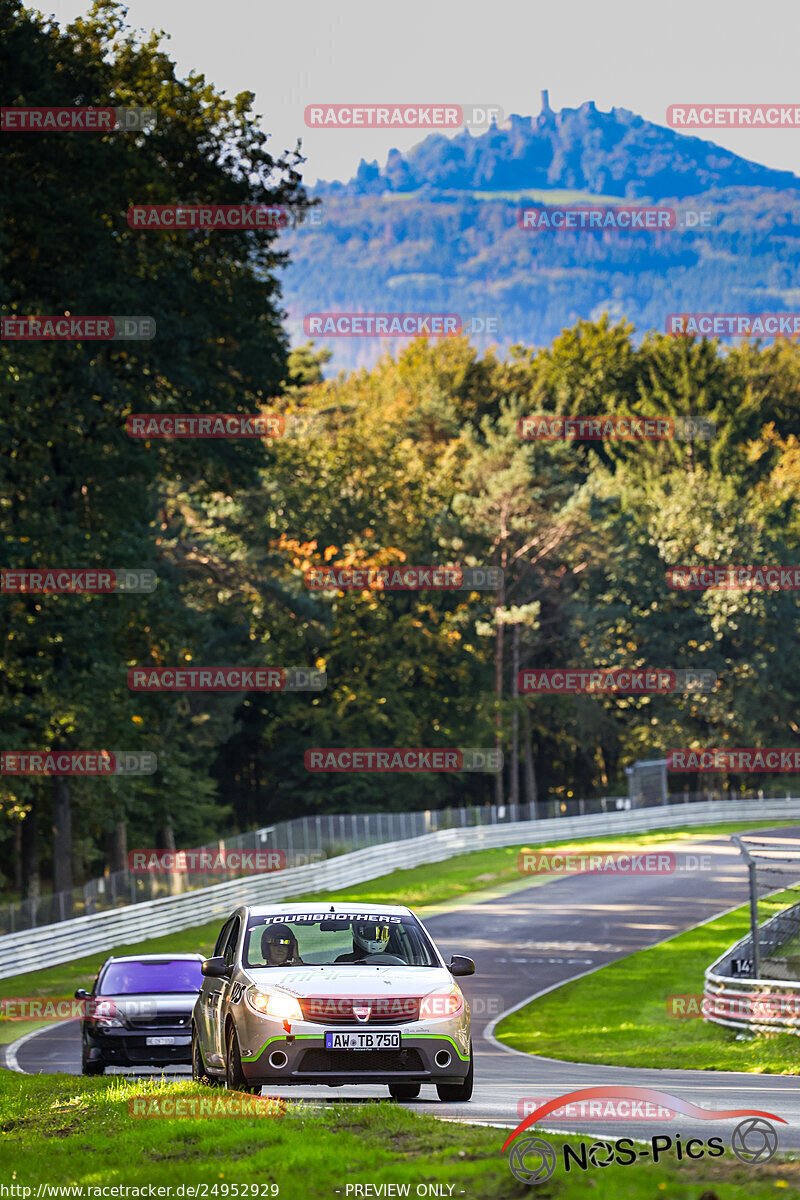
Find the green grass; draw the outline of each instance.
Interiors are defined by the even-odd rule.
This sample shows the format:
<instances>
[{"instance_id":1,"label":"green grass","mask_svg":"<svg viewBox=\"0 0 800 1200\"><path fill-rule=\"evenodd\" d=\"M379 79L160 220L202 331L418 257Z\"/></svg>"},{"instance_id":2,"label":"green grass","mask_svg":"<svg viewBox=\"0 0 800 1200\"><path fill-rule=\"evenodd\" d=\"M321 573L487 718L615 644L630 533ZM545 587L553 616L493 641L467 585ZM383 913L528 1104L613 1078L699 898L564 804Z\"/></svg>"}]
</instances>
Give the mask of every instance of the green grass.
<instances>
[{"instance_id":1,"label":"green grass","mask_svg":"<svg viewBox=\"0 0 800 1200\"><path fill-rule=\"evenodd\" d=\"M475 1200L506 1200L534 1195L531 1190L514 1179L500 1150L509 1130L451 1124L387 1102L325 1103L323 1110L292 1102L285 1116L273 1118L136 1118L128 1114L127 1102L135 1096L159 1093L220 1096L188 1081L161 1083L113 1077L93 1080L61 1076L37 1076L24 1080L0 1071L0 1131L4 1180L34 1188L39 1184L172 1187L206 1184L209 1196L225 1196L225 1185L257 1184L260 1197L275 1183L283 1200L331 1198L347 1184L404 1184L412 1197L420 1183L452 1185L452 1195ZM616 1165L603 1169L601 1185L596 1170L565 1175L561 1163L549 1183L534 1194L550 1200L575 1200L598 1187L597 1197L615 1195L630 1200L649 1200L661 1194L686 1200L702 1196L730 1200L774 1196L776 1187L800 1188L800 1163L775 1159L764 1167L741 1165L728 1150L722 1158L689 1164L662 1157L658 1165L639 1163L631 1169ZM581 1140L547 1135L554 1147Z\"/></svg>"},{"instance_id":2,"label":"green grass","mask_svg":"<svg viewBox=\"0 0 800 1200\"><path fill-rule=\"evenodd\" d=\"M744 907L672 938L652 948L630 955L578 980L566 984L527 1005L501 1022L495 1031L500 1040L517 1050L568 1061L636 1067L699 1069L782 1074L800 1074L800 1036L787 1034L761 1034L737 1039L737 1031L696 1018L677 1018L666 1013L668 995L702 995L705 970L725 949L749 931L749 908ZM771 902L762 900L759 907L762 921L781 901L777 897Z\"/></svg>"}]
</instances>

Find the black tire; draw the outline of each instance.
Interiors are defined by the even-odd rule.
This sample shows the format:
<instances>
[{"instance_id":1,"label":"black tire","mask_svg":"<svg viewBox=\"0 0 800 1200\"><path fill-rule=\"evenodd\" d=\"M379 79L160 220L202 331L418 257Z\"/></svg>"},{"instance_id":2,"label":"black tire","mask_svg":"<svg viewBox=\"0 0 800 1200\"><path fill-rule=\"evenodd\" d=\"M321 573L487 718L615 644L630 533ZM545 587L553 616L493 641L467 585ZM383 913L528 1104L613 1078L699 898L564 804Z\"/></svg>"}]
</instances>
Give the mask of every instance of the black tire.
<instances>
[{"instance_id":1,"label":"black tire","mask_svg":"<svg viewBox=\"0 0 800 1200\"><path fill-rule=\"evenodd\" d=\"M447 1102L466 1102L470 1100L473 1092L473 1056L472 1043L470 1043L469 1066L467 1074L462 1082L455 1084L436 1084L437 1092L440 1101Z\"/></svg>"},{"instance_id":2,"label":"black tire","mask_svg":"<svg viewBox=\"0 0 800 1200\"><path fill-rule=\"evenodd\" d=\"M233 1091L257 1094L261 1092L261 1085L253 1085L246 1079L242 1067L239 1042L235 1027L231 1022L228 1028L226 1040L226 1081L228 1089Z\"/></svg>"},{"instance_id":3,"label":"black tire","mask_svg":"<svg viewBox=\"0 0 800 1200\"><path fill-rule=\"evenodd\" d=\"M82 1074L85 1076L99 1076L104 1074L105 1068L105 1063L100 1059L92 1061L88 1057L88 1049L85 1039L82 1039L82 1051L81 1060Z\"/></svg>"},{"instance_id":4,"label":"black tire","mask_svg":"<svg viewBox=\"0 0 800 1200\"><path fill-rule=\"evenodd\" d=\"M193 1025L192 1030L192 1080L207 1086L218 1087L222 1082L219 1077L210 1075L207 1070L204 1063L198 1035L195 1027Z\"/></svg>"},{"instance_id":5,"label":"black tire","mask_svg":"<svg viewBox=\"0 0 800 1200\"><path fill-rule=\"evenodd\" d=\"M408 1082L399 1082L388 1085L390 1095L397 1100L411 1100L418 1097L422 1086L418 1083Z\"/></svg>"}]
</instances>

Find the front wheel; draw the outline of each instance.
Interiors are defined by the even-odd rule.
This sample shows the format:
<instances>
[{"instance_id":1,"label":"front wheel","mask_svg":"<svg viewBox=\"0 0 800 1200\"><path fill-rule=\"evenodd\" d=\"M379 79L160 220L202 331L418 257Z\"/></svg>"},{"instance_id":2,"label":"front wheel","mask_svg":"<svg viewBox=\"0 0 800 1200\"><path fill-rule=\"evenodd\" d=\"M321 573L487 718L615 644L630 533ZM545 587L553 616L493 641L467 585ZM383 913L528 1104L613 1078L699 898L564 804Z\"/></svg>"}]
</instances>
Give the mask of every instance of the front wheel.
<instances>
[{"instance_id":1,"label":"front wheel","mask_svg":"<svg viewBox=\"0 0 800 1200\"><path fill-rule=\"evenodd\" d=\"M399 1082L388 1085L390 1095L397 1100L411 1100L417 1098L420 1092L421 1086L419 1083L411 1083Z\"/></svg>"},{"instance_id":2,"label":"front wheel","mask_svg":"<svg viewBox=\"0 0 800 1200\"><path fill-rule=\"evenodd\" d=\"M88 1050L85 1041L82 1045L82 1074L85 1076L99 1076L104 1074L105 1068L105 1063L100 1059L92 1061L88 1057Z\"/></svg>"},{"instance_id":3,"label":"front wheel","mask_svg":"<svg viewBox=\"0 0 800 1200\"><path fill-rule=\"evenodd\" d=\"M468 1071L463 1081L455 1084L436 1084L438 1098L444 1102L465 1102L470 1100L473 1092L473 1055L472 1044L470 1041L469 1066Z\"/></svg>"},{"instance_id":4,"label":"front wheel","mask_svg":"<svg viewBox=\"0 0 800 1200\"><path fill-rule=\"evenodd\" d=\"M239 1042L235 1027L232 1023L229 1027L226 1042L226 1081L228 1089L234 1091L259 1094L261 1090L261 1085L252 1085L246 1078L242 1068Z\"/></svg>"}]
</instances>

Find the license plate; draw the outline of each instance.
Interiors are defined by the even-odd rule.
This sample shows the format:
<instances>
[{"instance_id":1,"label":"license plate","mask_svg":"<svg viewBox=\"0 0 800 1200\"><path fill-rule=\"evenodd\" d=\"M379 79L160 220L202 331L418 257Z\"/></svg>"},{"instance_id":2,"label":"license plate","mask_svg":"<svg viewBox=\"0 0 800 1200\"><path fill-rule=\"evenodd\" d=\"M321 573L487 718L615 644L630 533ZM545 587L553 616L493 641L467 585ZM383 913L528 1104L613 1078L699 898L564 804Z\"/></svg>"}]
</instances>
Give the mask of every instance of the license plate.
<instances>
[{"instance_id":1,"label":"license plate","mask_svg":"<svg viewBox=\"0 0 800 1200\"><path fill-rule=\"evenodd\" d=\"M401 1048L401 1036L399 1032L374 1032L350 1031L346 1032L336 1031L325 1032L325 1049L363 1050L376 1050L397 1049Z\"/></svg>"},{"instance_id":2,"label":"license plate","mask_svg":"<svg viewBox=\"0 0 800 1200\"><path fill-rule=\"evenodd\" d=\"M151 1046L158 1046L175 1045L175 1036L152 1036L146 1038L146 1045Z\"/></svg>"}]
</instances>

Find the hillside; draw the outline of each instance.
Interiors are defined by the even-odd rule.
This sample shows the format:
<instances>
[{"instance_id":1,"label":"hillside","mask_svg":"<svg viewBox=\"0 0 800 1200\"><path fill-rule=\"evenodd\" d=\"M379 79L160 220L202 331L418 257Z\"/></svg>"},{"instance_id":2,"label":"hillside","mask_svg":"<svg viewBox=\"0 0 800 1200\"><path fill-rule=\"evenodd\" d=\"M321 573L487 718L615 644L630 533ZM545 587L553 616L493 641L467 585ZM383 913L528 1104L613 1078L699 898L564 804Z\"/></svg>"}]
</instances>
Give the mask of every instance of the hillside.
<instances>
[{"instance_id":1,"label":"hillside","mask_svg":"<svg viewBox=\"0 0 800 1200\"><path fill-rule=\"evenodd\" d=\"M282 241L293 257L282 278L292 342L304 342L303 314L322 311L401 312L417 311L496 315L501 335L474 339L477 345L544 344L579 318L596 318L604 311L631 319L639 330L664 328L665 315L674 311L784 311L796 308L800 297L800 178L746 161L708 142L660 127L620 108L602 114L590 103L554 114L546 105L538 118L516 117L480 136L428 137L405 156L392 150L383 169L363 163L350 183L320 184L322 224L286 233ZM520 204L629 200L634 199L711 212L712 228L694 231L532 233L518 228ZM335 353L328 372L374 364L382 349L375 338L321 338Z\"/></svg>"}]
</instances>

